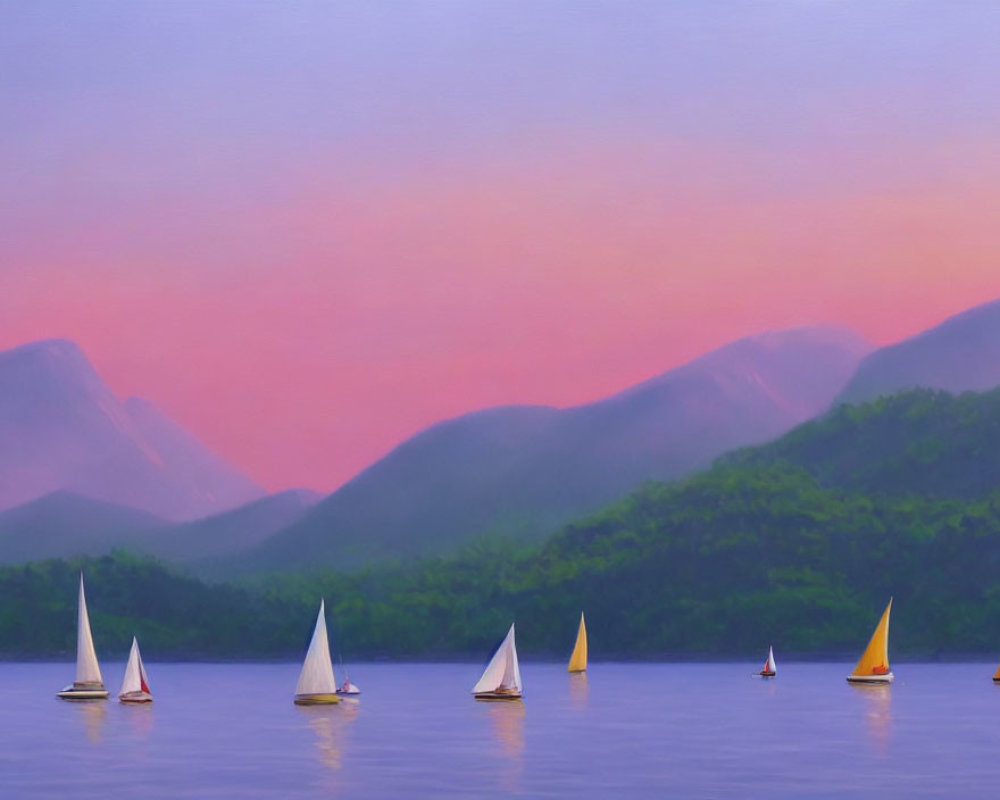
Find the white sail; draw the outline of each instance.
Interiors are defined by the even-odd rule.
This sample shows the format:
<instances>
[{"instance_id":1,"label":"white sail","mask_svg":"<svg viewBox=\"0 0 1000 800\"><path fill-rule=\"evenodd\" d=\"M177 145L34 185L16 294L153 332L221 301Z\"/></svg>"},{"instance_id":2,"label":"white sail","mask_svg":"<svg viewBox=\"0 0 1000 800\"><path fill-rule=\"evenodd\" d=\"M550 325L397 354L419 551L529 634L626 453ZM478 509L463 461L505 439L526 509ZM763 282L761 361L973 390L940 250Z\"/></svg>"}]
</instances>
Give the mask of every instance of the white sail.
<instances>
[{"instance_id":1,"label":"white sail","mask_svg":"<svg viewBox=\"0 0 1000 800\"><path fill-rule=\"evenodd\" d=\"M772 672L776 672L776 667L773 652L773 647L769 647L769 651L767 660L765 666L765 671Z\"/></svg>"},{"instance_id":2,"label":"white sail","mask_svg":"<svg viewBox=\"0 0 1000 800\"><path fill-rule=\"evenodd\" d=\"M134 636L119 695L141 692L150 693L148 686L148 679L141 658L136 638Z\"/></svg>"},{"instance_id":3,"label":"white sail","mask_svg":"<svg viewBox=\"0 0 1000 800\"><path fill-rule=\"evenodd\" d=\"M103 681L94 647L85 597L83 577L81 572L79 585L78 612L77 665L75 683L103 685Z\"/></svg>"},{"instance_id":4,"label":"white sail","mask_svg":"<svg viewBox=\"0 0 1000 800\"><path fill-rule=\"evenodd\" d=\"M325 604L322 600L315 628L295 690L295 695L334 694L337 688L330 653L325 617Z\"/></svg>"},{"instance_id":5,"label":"white sail","mask_svg":"<svg viewBox=\"0 0 1000 800\"><path fill-rule=\"evenodd\" d=\"M522 686L516 649L514 624L512 624L504 640L497 649L479 681L473 689L473 693L493 692L500 690L522 692Z\"/></svg>"}]
</instances>

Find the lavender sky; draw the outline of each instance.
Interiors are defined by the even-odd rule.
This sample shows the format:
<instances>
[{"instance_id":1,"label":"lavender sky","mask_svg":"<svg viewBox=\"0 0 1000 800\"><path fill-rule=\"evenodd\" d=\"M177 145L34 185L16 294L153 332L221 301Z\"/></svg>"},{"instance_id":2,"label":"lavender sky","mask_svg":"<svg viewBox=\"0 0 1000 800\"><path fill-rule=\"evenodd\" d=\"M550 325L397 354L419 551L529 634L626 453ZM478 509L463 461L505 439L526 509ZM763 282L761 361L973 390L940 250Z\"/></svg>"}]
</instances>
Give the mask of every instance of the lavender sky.
<instances>
[{"instance_id":1,"label":"lavender sky","mask_svg":"<svg viewBox=\"0 0 1000 800\"><path fill-rule=\"evenodd\" d=\"M595 3L587 0L405 3L125 2L3 2L0 12L0 348L56 335L77 340L118 394L148 397L267 487L333 489L405 437L431 422L482 406L521 402L571 404L596 399L747 333L815 322L841 322L882 344L913 333L965 307L1000 296L1000 7L990 3L814 1Z\"/></svg>"}]
</instances>

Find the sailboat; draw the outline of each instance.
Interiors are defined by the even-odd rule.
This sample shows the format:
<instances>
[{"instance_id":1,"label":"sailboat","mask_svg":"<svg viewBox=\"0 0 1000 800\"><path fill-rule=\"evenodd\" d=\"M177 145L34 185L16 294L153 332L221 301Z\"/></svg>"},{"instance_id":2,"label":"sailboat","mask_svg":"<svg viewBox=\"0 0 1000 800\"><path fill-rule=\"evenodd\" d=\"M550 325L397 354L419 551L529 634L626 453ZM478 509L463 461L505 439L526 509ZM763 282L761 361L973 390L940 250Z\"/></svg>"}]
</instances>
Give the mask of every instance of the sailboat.
<instances>
[{"instance_id":1,"label":"sailboat","mask_svg":"<svg viewBox=\"0 0 1000 800\"><path fill-rule=\"evenodd\" d=\"M294 703L300 705L334 704L341 701L336 693L337 689L330 653L325 617L325 603L322 599L312 637L295 690Z\"/></svg>"},{"instance_id":2,"label":"sailboat","mask_svg":"<svg viewBox=\"0 0 1000 800\"><path fill-rule=\"evenodd\" d=\"M888 639L890 612L892 603L891 597L866 648L853 672L846 677L849 682L860 683L891 683L894 678L893 674L890 670L888 654Z\"/></svg>"},{"instance_id":3,"label":"sailboat","mask_svg":"<svg viewBox=\"0 0 1000 800\"><path fill-rule=\"evenodd\" d=\"M73 684L56 693L58 697L69 700L107 699L109 694L104 685L94 647L85 596L83 577L81 572L79 584L78 608L77 657L76 676Z\"/></svg>"},{"instance_id":4,"label":"sailboat","mask_svg":"<svg viewBox=\"0 0 1000 800\"><path fill-rule=\"evenodd\" d=\"M341 658L341 665L344 670L345 680L337 690L337 694L343 696L351 696L360 695L361 693L360 689L350 681L348 673L342 657Z\"/></svg>"},{"instance_id":5,"label":"sailboat","mask_svg":"<svg viewBox=\"0 0 1000 800\"><path fill-rule=\"evenodd\" d=\"M475 699L488 700L513 700L522 698L522 687L515 642L515 630L513 622L507 634L498 647L486 668L482 676L473 689Z\"/></svg>"},{"instance_id":6,"label":"sailboat","mask_svg":"<svg viewBox=\"0 0 1000 800\"><path fill-rule=\"evenodd\" d=\"M994 672L993 681L996 683L1000 683L1000 666L998 666L998 667L995 673Z\"/></svg>"},{"instance_id":7,"label":"sailboat","mask_svg":"<svg viewBox=\"0 0 1000 800\"><path fill-rule=\"evenodd\" d=\"M763 668L760 670L759 675L763 677L774 677L776 674L776 666L773 653L773 647L769 646L769 652Z\"/></svg>"},{"instance_id":8,"label":"sailboat","mask_svg":"<svg viewBox=\"0 0 1000 800\"><path fill-rule=\"evenodd\" d=\"M576 641L568 665L568 672L573 673L581 673L587 671L588 655L588 644L584 616L582 611Z\"/></svg>"},{"instance_id":9,"label":"sailboat","mask_svg":"<svg viewBox=\"0 0 1000 800\"><path fill-rule=\"evenodd\" d=\"M361 694L361 690L350 681L349 677L345 670L345 679L342 685L337 690L337 694L343 696L352 696Z\"/></svg>"},{"instance_id":10,"label":"sailboat","mask_svg":"<svg viewBox=\"0 0 1000 800\"><path fill-rule=\"evenodd\" d=\"M143 703L152 702L153 698L148 683L148 678L146 674L137 643L137 640L134 636L119 695L119 701L125 703Z\"/></svg>"}]
</instances>

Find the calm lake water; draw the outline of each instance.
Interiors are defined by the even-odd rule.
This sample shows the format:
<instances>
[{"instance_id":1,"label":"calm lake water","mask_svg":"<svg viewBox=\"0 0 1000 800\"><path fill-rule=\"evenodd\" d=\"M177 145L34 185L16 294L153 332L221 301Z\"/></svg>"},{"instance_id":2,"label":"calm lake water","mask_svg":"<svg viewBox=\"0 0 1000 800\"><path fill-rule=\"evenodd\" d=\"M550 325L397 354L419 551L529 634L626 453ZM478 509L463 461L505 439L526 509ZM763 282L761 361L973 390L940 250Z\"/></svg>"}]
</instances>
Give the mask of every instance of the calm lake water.
<instances>
[{"instance_id":1,"label":"calm lake water","mask_svg":"<svg viewBox=\"0 0 1000 800\"><path fill-rule=\"evenodd\" d=\"M146 664L156 701L150 707L126 707L116 702L73 704L57 700L53 693L73 678L70 664L1 664L0 797L168 797L172 798L565 796L610 797L623 794L713 798L886 796L903 797L995 797L1000 790L1000 687L991 683L992 664L893 664L898 681L890 687L852 687L843 680L851 665L781 663L778 678L768 681L749 676L758 664L592 664L586 679L567 675L563 665L522 663L526 699L521 703L476 703L468 693L482 667L470 664L357 664L349 674L365 693L356 701L326 708L297 708L291 702L298 664ZM117 690L124 664L103 664L107 684Z\"/></svg>"}]
</instances>

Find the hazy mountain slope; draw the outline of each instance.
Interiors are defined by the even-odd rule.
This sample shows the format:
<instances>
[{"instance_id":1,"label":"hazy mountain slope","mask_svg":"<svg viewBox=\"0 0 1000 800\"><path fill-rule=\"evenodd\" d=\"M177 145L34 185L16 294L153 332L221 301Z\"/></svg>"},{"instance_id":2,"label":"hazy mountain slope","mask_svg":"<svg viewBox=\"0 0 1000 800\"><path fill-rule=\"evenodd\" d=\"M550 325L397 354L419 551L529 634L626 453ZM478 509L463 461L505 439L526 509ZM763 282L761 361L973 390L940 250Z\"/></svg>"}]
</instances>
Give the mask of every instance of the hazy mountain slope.
<instances>
[{"instance_id":1,"label":"hazy mountain slope","mask_svg":"<svg viewBox=\"0 0 1000 800\"><path fill-rule=\"evenodd\" d=\"M190 522L170 523L146 512L97 500L67 491L59 491L0 513L0 563L19 563L51 557L102 556L117 548L153 556L163 560L182 564L242 552L297 520L319 499L319 494L306 490L291 490L259 499L237 509Z\"/></svg>"},{"instance_id":2,"label":"hazy mountain slope","mask_svg":"<svg viewBox=\"0 0 1000 800\"><path fill-rule=\"evenodd\" d=\"M882 397L873 402L855 406L840 406L821 418L803 424L773 443L732 453L720 459L720 464L745 464L759 466L782 464L805 468L821 485L855 489L869 493L907 494L968 499L982 497L1000 488L1000 389L983 394L965 393L958 397L939 390L919 389Z\"/></svg>"},{"instance_id":3,"label":"hazy mountain slope","mask_svg":"<svg viewBox=\"0 0 1000 800\"><path fill-rule=\"evenodd\" d=\"M566 521L600 507L646 480L680 477L705 464L727 449L772 438L826 408L870 346L850 331L825 326L765 334L735 342L677 369L597 403L563 410L543 407L506 407L473 413L437 425L411 438L314 508L297 523L271 538L231 568L237 570L313 567L323 565L351 567L371 561L443 553L490 532L536 539Z\"/></svg>"},{"instance_id":4,"label":"hazy mountain slope","mask_svg":"<svg viewBox=\"0 0 1000 800\"><path fill-rule=\"evenodd\" d=\"M145 512L100 501L65 491L58 491L13 509L0 513L0 562L16 563L47 558L105 554L125 542L135 541L136 537L165 525L163 520Z\"/></svg>"},{"instance_id":5,"label":"hazy mountain slope","mask_svg":"<svg viewBox=\"0 0 1000 800\"><path fill-rule=\"evenodd\" d=\"M289 490L265 497L233 510L198 520L183 523L153 532L151 536L137 537L130 548L169 561L185 563L238 553L260 543L269 536L300 519L318 501L320 494L306 490Z\"/></svg>"},{"instance_id":6,"label":"hazy mountain slope","mask_svg":"<svg viewBox=\"0 0 1000 800\"><path fill-rule=\"evenodd\" d=\"M924 387L943 389L952 392L987 390L1000 385L1000 299L963 312L924 332L893 345L876 350L862 361L853 377L838 397L836 402L856 403L909 388Z\"/></svg>"},{"instance_id":7,"label":"hazy mountain slope","mask_svg":"<svg viewBox=\"0 0 1000 800\"><path fill-rule=\"evenodd\" d=\"M169 519L191 519L237 506L262 495L262 490L144 402L133 400L124 406L105 385L77 346L65 340L39 341L0 353L0 509L11 508L62 488L109 502L146 510Z\"/></svg>"}]
</instances>

